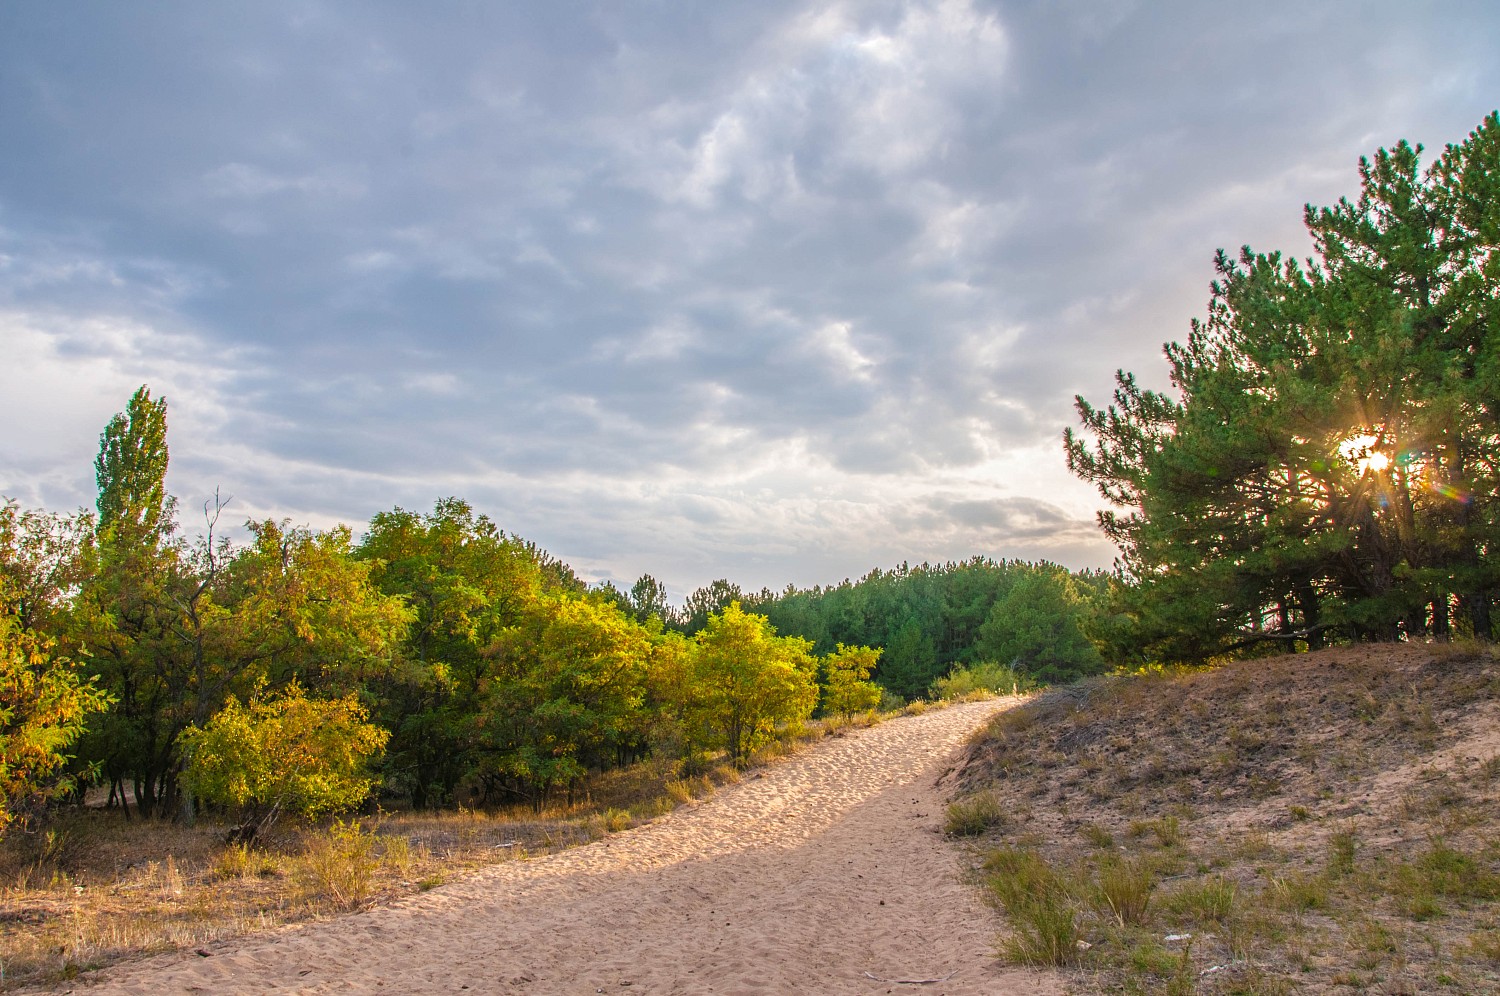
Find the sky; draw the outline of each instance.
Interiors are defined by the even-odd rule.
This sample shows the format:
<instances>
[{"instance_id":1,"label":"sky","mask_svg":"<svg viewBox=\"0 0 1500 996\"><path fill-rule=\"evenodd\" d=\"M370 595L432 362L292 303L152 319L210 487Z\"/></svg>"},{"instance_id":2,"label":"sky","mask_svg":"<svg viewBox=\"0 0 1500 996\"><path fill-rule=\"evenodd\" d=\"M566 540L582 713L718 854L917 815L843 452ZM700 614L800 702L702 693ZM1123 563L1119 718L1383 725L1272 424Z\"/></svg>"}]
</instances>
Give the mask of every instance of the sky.
<instances>
[{"instance_id":1,"label":"sky","mask_svg":"<svg viewBox=\"0 0 1500 996\"><path fill-rule=\"evenodd\" d=\"M1500 103L1500 5L1386 0L1358 4L959 0L722 3L649 0L400 3L267 0L254 4L18 0L0 5L0 495L59 512L92 505L99 432L142 383L169 402L170 487L189 533L215 490L233 499L225 516L362 529L374 513L455 496L597 581L656 576L676 598L720 576L751 590L836 583L875 568L983 556L1106 568L1115 554L1093 523L1101 498L1067 472L1061 442L1076 396L1106 402L1119 367L1166 388L1162 347L1205 311L1216 248L1310 252L1301 209L1357 193L1359 157L1404 138L1436 150L1460 140Z\"/></svg>"}]
</instances>

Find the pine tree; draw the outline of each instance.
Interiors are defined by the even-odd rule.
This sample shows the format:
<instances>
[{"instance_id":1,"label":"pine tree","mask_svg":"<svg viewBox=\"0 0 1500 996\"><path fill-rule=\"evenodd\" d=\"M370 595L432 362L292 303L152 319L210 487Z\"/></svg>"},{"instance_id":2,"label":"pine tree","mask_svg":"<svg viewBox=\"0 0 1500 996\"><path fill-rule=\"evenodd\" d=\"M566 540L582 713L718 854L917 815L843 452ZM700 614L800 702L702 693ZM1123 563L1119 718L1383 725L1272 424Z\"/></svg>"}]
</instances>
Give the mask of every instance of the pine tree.
<instances>
[{"instance_id":1,"label":"pine tree","mask_svg":"<svg viewBox=\"0 0 1500 996\"><path fill-rule=\"evenodd\" d=\"M1494 115L1424 172L1419 148L1403 143L1361 162L1359 198L1304 214L1318 254L1304 264L1245 248L1237 259L1220 252L1207 319L1194 323L1186 342L1166 345L1174 394L1141 390L1132 375L1119 373L1113 404L1101 410L1078 398L1083 434L1065 438L1070 468L1117 507L1100 514L1101 526L1120 545L1122 573L1131 583L1120 606L1135 622L1137 640L1162 656L1199 659L1267 643L1316 646L1330 633L1359 640L1448 634L1452 628L1489 639L1500 574L1492 562L1500 525L1500 290L1500 120Z\"/></svg>"}]
</instances>

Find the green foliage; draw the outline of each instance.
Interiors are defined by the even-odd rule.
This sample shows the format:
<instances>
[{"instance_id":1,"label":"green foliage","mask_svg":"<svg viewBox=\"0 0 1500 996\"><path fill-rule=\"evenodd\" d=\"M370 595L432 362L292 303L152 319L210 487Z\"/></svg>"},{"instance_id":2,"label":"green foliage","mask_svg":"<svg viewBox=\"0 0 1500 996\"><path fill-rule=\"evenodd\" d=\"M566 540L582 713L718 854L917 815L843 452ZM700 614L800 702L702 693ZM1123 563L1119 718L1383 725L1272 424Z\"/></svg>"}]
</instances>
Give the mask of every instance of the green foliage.
<instances>
[{"instance_id":1,"label":"green foliage","mask_svg":"<svg viewBox=\"0 0 1500 996\"><path fill-rule=\"evenodd\" d=\"M576 784L591 767L615 763L643 740L645 673L651 658L651 641L647 632L610 602L597 602L553 594L526 606L518 623L499 634L487 653L491 666L479 690L481 709L477 722L482 775L507 778L539 807L554 786Z\"/></svg>"},{"instance_id":2,"label":"green foliage","mask_svg":"<svg viewBox=\"0 0 1500 996\"><path fill-rule=\"evenodd\" d=\"M824 676L821 709L824 714L835 714L847 717L874 709L881 701L881 689L868 679L878 663L881 653L879 649L864 647L847 647L840 644L835 653L823 659L822 668Z\"/></svg>"},{"instance_id":3,"label":"green foliage","mask_svg":"<svg viewBox=\"0 0 1500 996\"><path fill-rule=\"evenodd\" d=\"M385 671L411 616L398 600L380 594L369 581L369 565L354 560L346 527L319 532L269 520L248 523L253 541L242 549L215 539L212 531L193 547L103 544L102 571L84 587L81 603L106 688L120 700L116 713L87 740L85 756L100 763L111 782L134 781L141 806L164 812L179 797L177 736L190 724L202 725L234 695L245 695L262 683L276 688L298 679L333 695L354 690Z\"/></svg>"},{"instance_id":4,"label":"green foliage","mask_svg":"<svg viewBox=\"0 0 1500 996\"><path fill-rule=\"evenodd\" d=\"M1500 535L1500 328L1494 306L1500 275L1494 250L1500 218L1500 117L1493 115L1423 171L1418 148L1403 142L1360 163L1360 196L1305 213L1317 253L1304 265L1275 253L1220 254L1208 317L1194 324L1186 342L1167 345L1173 394L1143 390L1131 374L1120 373L1112 404L1101 410L1078 398L1083 434L1066 436L1069 466L1116 507L1099 516L1105 531L1120 547L1128 586L1119 591L1109 640L1167 659L1200 660L1269 643L1316 647L1333 634L1355 639L1468 635L1491 639L1500 568L1490 555Z\"/></svg>"},{"instance_id":5,"label":"green foliage","mask_svg":"<svg viewBox=\"0 0 1500 996\"><path fill-rule=\"evenodd\" d=\"M764 591L753 599L753 610L766 615L778 632L813 640L815 653L830 654L839 644L869 646L883 650L872 679L884 690L905 699L923 696L934 681L958 667L998 658L983 649L980 630L989 622L991 640L1004 639L1009 633L1006 613L991 621L996 606L1016 585L1038 573L1049 579L1065 579L1066 600L1050 603L1062 616L1054 633L1046 639L1018 640L1025 648L1034 644L1051 653L1031 654L1044 660L1037 666L1084 672L1099 666L1079 630L1100 628L1096 616L1111 585L1107 577L1095 571L1072 574L1055 565L974 558L968 561L873 571L861 579L826 588L800 590L790 586L780 594ZM1027 617L1038 628L1045 626L1047 605L1033 605Z\"/></svg>"},{"instance_id":6,"label":"green foliage","mask_svg":"<svg viewBox=\"0 0 1500 996\"><path fill-rule=\"evenodd\" d=\"M765 617L744 612L736 601L710 618L696 636L687 664L688 681L678 692L680 710L692 741L726 750L735 764L744 765L752 752L772 740L779 725L807 719L817 702L816 661L810 652L810 642L796 637L778 637Z\"/></svg>"},{"instance_id":7,"label":"green foliage","mask_svg":"<svg viewBox=\"0 0 1500 996\"><path fill-rule=\"evenodd\" d=\"M75 627L68 601L96 567L96 551L93 541L94 523L86 513L67 516L35 510L22 510L14 500L0 500L0 610L11 615L22 630L48 633L61 638Z\"/></svg>"},{"instance_id":8,"label":"green foliage","mask_svg":"<svg viewBox=\"0 0 1500 996\"><path fill-rule=\"evenodd\" d=\"M1034 690L1038 685L1030 676L1021 674L1009 666L991 661L984 661L972 665L957 668L948 675L938 679L932 685L931 694L934 699L959 700L976 695L1006 695Z\"/></svg>"},{"instance_id":9,"label":"green foliage","mask_svg":"<svg viewBox=\"0 0 1500 996\"><path fill-rule=\"evenodd\" d=\"M987 659L1009 663L1012 668L1046 683L1067 683L1105 670L1104 660L1083 634L1082 627L1087 611L1083 595L1065 570L1036 568L1025 573L993 607L979 633L976 651Z\"/></svg>"},{"instance_id":10,"label":"green foliage","mask_svg":"<svg viewBox=\"0 0 1500 996\"><path fill-rule=\"evenodd\" d=\"M99 529L103 534L122 529L138 537L154 537L170 530L174 502L166 491L165 480L168 464L166 402L164 398L152 400L149 389L143 384L132 396L125 411L112 417L101 436L99 453L95 462L98 491Z\"/></svg>"},{"instance_id":11,"label":"green foliage","mask_svg":"<svg viewBox=\"0 0 1500 996\"><path fill-rule=\"evenodd\" d=\"M494 720L487 716L487 702L498 701L500 687L527 682L517 643L519 633L534 633L543 623L543 600L582 597L582 589L569 581L572 572L530 544L506 534L461 499L444 498L425 516L399 508L376 515L355 556L370 565L371 580L385 596L403 599L415 616L387 672L372 684L380 703L379 721L393 732L386 770L386 785L409 796L418 807L451 801L462 781L478 777L486 793L510 787L524 795L532 794L529 770L549 767L544 755L528 768L522 767L521 741L510 737L512 728L522 724L518 709L507 709ZM522 783L508 784L502 771L527 772ZM541 783L550 785L559 772L548 771Z\"/></svg>"},{"instance_id":12,"label":"green foliage","mask_svg":"<svg viewBox=\"0 0 1500 996\"><path fill-rule=\"evenodd\" d=\"M884 660L876 676L884 688L904 697L911 698L921 696L932 679L941 673L942 666L934 640L921 621L910 617L892 635L884 650Z\"/></svg>"},{"instance_id":13,"label":"green foliage","mask_svg":"<svg viewBox=\"0 0 1500 996\"><path fill-rule=\"evenodd\" d=\"M744 596L739 586L725 579L717 579L706 586L700 587L688 595L681 620L683 632L688 635L696 634L706 626L711 617L744 600Z\"/></svg>"},{"instance_id":14,"label":"green foliage","mask_svg":"<svg viewBox=\"0 0 1500 996\"><path fill-rule=\"evenodd\" d=\"M13 502L0 506L0 576L12 583L5 607L73 656L86 646L100 670L99 687L118 704L89 725L75 744L81 765L103 775L113 805L134 803L147 814L192 817L197 799L244 807L250 825L284 811L314 812L317 806L263 783L271 773L247 762L236 772L213 743L291 736L272 728L294 719L264 710L296 699L367 704L371 729L390 731L379 784L419 805L523 799L542 806L553 792L585 792L587 776L659 750L705 770L727 753L731 766L792 737L814 706L844 717L923 691L956 661L973 661L973 644L997 600L1030 572L1061 569L983 560L882 572L825 591L744 594L723 578L691 594L685 612L673 612L664 586L646 574L627 593L605 584L590 591L566 564L499 528L458 498L441 499L426 515L398 509L376 515L357 548L348 529L313 530L274 520L248 522L249 542L230 542L218 533L226 500L205 502L202 537L178 539L174 500L165 492L167 405L143 387L104 430L97 462L99 520L21 512ZM809 636L779 634L769 618L744 606L772 611Z\"/></svg>"},{"instance_id":15,"label":"green foliage","mask_svg":"<svg viewBox=\"0 0 1500 996\"><path fill-rule=\"evenodd\" d=\"M380 757L389 733L364 721L368 714L353 695L334 700L309 699L295 683L279 695L254 695L246 705L234 697L202 727L190 726L178 738L187 763L183 779L204 800L240 810L246 839L267 829L283 812L306 818L347 810L364 802L375 783L370 766Z\"/></svg>"},{"instance_id":16,"label":"green foliage","mask_svg":"<svg viewBox=\"0 0 1500 996\"><path fill-rule=\"evenodd\" d=\"M20 627L13 613L0 611L0 835L17 817L26 817L49 797L69 789L72 781L61 772L68 758L65 752L80 736L90 715L106 709L109 699L89 680L81 678L72 662L54 654L51 642Z\"/></svg>"},{"instance_id":17,"label":"green foliage","mask_svg":"<svg viewBox=\"0 0 1500 996\"><path fill-rule=\"evenodd\" d=\"M648 574L643 574L632 586L628 598L632 613L638 622L645 624L654 618L665 624L676 623L677 615L670 601L665 585Z\"/></svg>"}]
</instances>

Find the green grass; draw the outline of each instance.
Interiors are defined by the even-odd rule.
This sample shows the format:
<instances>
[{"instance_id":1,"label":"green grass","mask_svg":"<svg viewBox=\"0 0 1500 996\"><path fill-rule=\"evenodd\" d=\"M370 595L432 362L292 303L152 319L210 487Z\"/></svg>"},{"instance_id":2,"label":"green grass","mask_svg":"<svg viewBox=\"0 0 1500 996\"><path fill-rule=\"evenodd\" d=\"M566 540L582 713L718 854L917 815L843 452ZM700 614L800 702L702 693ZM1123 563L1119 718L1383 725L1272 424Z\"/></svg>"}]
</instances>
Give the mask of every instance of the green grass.
<instances>
[{"instance_id":1,"label":"green grass","mask_svg":"<svg viewBox=\"0 0 1500 996\"><path fill-rule=\"evenodd\" d=\"M994 792L982 791L955 801L946 808L945 831L952 836L978 836L1003 825L1006 817Z\"/></svg>"},{"instance_id":2,"label":"green grass","mask_svg":"<svg viewBox=\"0 0 1500 996\"><path fill-rule=\"evenodd\" d=\"M1234 913L1239 895L1239 887L1236 881L1219 875L1212 875L1183 883L1162 897L1159 904L1163 910L1174 915L1179 921L1194 924L1207 924L1224 922Z\"/></svg>"},{"instance_id":3,"label":"green grass","mask_svg":"<svg viewBox=\"0 0 1500 996\"><path fill-rule=\"evenodd\" d=\"M1011 921L1012 933L1001 942L1002 953L1007 958L1018 963L1043 966L1073 965L1080 957L1078 921L1078 885L1066 870L1053 867L1035 849L1009 847L991 852L984 862L984 882L992 900L1005 911Z\"/></svg>"},{"instance_id":4,"label":"green grass","mask_svg":"<svg viewBox=\"0 0 1500 996\"><path fill-rule=\"evenodd\" d=\"M1156 883L1156 875L1151 863L1144 859L1113 858L1102 864L1097 873L1097 891L1101 906L1122 926L1137 925L1145 922Z\"/></svg>"}]
</instances>

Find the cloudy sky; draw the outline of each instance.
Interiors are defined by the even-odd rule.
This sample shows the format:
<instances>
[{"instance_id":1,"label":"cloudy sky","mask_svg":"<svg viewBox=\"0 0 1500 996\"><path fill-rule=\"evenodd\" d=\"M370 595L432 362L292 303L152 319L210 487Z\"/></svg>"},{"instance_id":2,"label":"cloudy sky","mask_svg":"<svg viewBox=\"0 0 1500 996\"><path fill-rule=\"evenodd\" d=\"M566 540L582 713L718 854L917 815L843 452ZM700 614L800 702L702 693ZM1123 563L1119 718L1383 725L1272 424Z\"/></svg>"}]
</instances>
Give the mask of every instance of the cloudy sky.
<instances>
[{"instance_id":1,"label":"cloudy sky","mask_svg":"<svg viewBox=\"0 0 1500 996\"><path fill-rule=\"evenodd\" d=\"M1216 247L1307 250L1300 208L1356 191L1358 157L1404 137L1435 148L1460 139L1500 102L1500 8L1488 2L1255 3L961 0L724 3L647 0L409 3L282 0L243 4L14 1L0 5L0 494L57 511L91 504L99 430L142 382L170 402L171 483L190 529L202 500L221 488L238 518L275 516L323 527L455 494L596 580L656 575L678 596L721 575L747 587L824 584L902 562L989 555L1104 567L1114 554L1092 526L1097 496L1067 475L1059 441L1076 393L1105 401L1117 366L1162 386L1160 347L1205 307Z\"/></svg>"}]
</instances>

